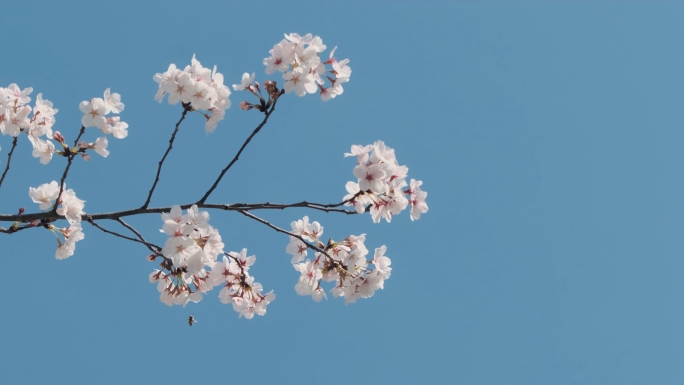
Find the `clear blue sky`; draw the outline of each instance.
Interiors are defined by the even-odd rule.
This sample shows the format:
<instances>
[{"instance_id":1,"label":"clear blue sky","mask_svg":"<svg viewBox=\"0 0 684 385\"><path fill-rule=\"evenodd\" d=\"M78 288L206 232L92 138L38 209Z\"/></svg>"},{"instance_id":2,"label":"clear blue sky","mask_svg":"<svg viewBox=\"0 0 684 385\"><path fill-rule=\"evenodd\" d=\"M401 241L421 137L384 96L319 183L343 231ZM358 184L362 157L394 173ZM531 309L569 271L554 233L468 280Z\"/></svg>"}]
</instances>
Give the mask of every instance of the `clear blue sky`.
<instances>
[{"instance_id":1,"label":"clear blue sky","mask_svg":"<svg viewBox=\"0 0 684 385\"><path fill-rule=\"evenodd\" d=\"M44 229L0 236L4 283L0 328L0 384L46 383L99 384L178 382L330 383L545 384L680 384L684 382L684 280L684 185L682 181L684 102L683 5L674 2L492 3L377 3L159 2L61 2L0 0L0 32L4 38L0 84L34 88L58 107L56 128L72 139L80 126L79 101L99 97L108 86L122 95L130 135L124 140L110 139L110 157L75 163L68 182L92 214L140 206L153 179L155 168L182 109L152 100L157 87L151 77L173 63L185 67L194 53L207 68L216 64L229 84L238 83L243 72L256 72L258 81L266 80L262 60L286 32L315 33L342 58L349 57L353 73L343 95L330 102L288 95L210 200L215 203L312 201L337 203L344 194L355 161L342 155L352 145L384 140L428 192L430 211L415 223L404 212L390 223L373 224L368 216L350 217L308 212L333 239L366 232L369 249L385 244L394 269L382 292L349 306L332 299L318 304L294 292L297 276L285 251L288 238L235 213L213 212L211 223L221 231L228 251L245 248L258 259L251 273L278 296L265 317L242 320L212 292L200 304L170 308L159 302L156 288L146 280L154 266L145 261L146 248L105 235L84 223L86 237L69 260L54 260L54 237ZM164 170L153 207L197 200L261 118L253 111L245 112L233 107L213 134L206 135L199 115L186 120ZM32 157L24 137L0 194L0 213L14 213L20 205L36 211L27 188L58 179L64 164L57 158L45 167ZM130 221L152 241L163 243L158 214ZM285 228L307 211L263 212L261 216ZM11 140L2 135L0 161L4 167ZM200 322L191 328L184 322L191 312ZM231 95L235 107L243 95Z\"/></svg>"}]
</instances>

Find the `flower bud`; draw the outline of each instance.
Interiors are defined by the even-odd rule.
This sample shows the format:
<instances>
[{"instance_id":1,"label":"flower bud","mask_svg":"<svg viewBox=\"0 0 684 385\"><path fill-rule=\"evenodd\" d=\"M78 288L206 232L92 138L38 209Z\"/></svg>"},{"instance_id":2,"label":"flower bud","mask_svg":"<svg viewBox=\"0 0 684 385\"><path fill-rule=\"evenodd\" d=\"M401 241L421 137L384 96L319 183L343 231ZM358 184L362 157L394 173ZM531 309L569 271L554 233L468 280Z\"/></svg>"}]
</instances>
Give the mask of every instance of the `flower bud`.
<instances>
[{"instance_id":1,"label":"flower bud","mask_svg":"<svg viewBox=\"0 0 684 385\"><path fill-rule=\"evenodd\" d=\"M53 139L63 144L65 139L64 138L59 131L54 131L53 135Z\"/></svg>"},{"instance_id":2,"label":"flower bud","mask_svg":"<svg viewBox=\"0 0 684 385\"><path fill-rule=\"evenodd\" d=\"M252 109L253 107L251 104L246 101L241 101L239 104L240 108L245 111Z\"/></svg>"}]
</instances>

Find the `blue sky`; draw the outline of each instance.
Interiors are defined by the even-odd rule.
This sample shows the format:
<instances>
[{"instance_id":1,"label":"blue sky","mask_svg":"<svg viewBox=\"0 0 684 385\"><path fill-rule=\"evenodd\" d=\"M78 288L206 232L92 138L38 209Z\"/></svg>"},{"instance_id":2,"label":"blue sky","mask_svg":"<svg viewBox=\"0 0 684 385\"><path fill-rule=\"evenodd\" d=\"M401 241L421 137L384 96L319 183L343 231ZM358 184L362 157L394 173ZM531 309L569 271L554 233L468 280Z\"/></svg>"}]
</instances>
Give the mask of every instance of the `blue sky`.
<instances>
[{"instance_id":1,"label":"blue sky","mask_svg":"<svg viewBox=\"0 0 684 385\"><path fill-rule=\"evenodd\" d=\"M366 232L368 248L387 245L394 270L383 291L347 307L339 299L318 303L293 291L298 275L285 252L288 238L235 213L212 212L211 224L220 230L228 251L245 248L258 259L251 273L278 296L265 317L242 320L212 292L201 302L184 308L163 306L147 277L154 266L145 261L146 249L84 225L86 237L69 260L55 261L52 234L38 230L0 236L0 255L4 261L5 293L0 320L0 384L18 384L54 381L78 384L177 381L344 384L350 381L387 383L530 384L679 384L684 381L683 282L684 184L681 180L684 62L681 46L683 5L672 2L528 3L385 2L344 4L290 3L165 2L69 3L0 1L0 32L5 36L0 86L32 87L59 108L55 129L72 139L80 126L79 101L99 97L107 87L121 94L126 107L121 116L130 126L126 140L110 139L110 157L75 163L67 182L93 213L136 207L142 204L181 108L152 100L157 87L151 77L173 63L185 67L194 53L207 68L217 65L229 84L238 83L243 72L256 72L258 81L268 80L261 61L286 32L314 33L329 47L338 46L337 58L349 58L353 73L343 95L325 104L315 96L283 98L265 129L258 135L209 200L216 203L313 201L337 203L346 193L343 185L352 178L353 159L342 157L351 145L384 140L428 193L429 212L413 223L405 212L389 223L374 224L368 215L347 217L301 210L259 213L282 228L307 214L325 227L325 235L337 239ZM152 207L197 201L260 120L259 114L234 108L244 95L232 94L233 107L213 134L206 135L200 115L185 120L165 168ZM0 195L0 213L38 210L27 196L28 187L58 179L64 164L57 158L45 167L31 156L28 141L22 140ZM158 214L129 220L152 241L163 243ZM3 167L11 141L2 135L0 161ZM184 323L190 313L200 321L193 328Z\"/></svg>"}]
</instances>

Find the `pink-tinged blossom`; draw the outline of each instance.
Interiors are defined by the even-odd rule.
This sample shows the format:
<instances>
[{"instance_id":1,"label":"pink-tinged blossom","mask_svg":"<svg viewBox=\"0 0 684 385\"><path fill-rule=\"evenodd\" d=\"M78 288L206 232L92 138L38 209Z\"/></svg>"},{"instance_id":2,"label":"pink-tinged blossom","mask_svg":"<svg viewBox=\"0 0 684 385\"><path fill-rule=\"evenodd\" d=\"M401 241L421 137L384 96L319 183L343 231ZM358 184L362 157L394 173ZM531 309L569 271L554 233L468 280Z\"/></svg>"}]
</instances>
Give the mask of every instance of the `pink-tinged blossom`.
<instances>
[{"instance_id":1,"label":"pink-tinged blossom","mask_svg":"<svg viewBox=\"0 0 684 385\"><path fill-rule=\"evenodd\" d=\"M194 88L191 93L190 102L194 108L198 109L207 110L212 107L212 101L216 96L216 91L204 82L197 82L194 86Z\"/></svg>"},{"instance_id":2,"label":"pink-tinged blossom","mask_svg":"<svg viewBox=\"0 0 684 385\"><path fill-rule=\"evenodd\" d=\"M106 110L105 115L111 113L120 114L124 109L125 105L121 102L121 98L120 94L116 93L110 93L110 87L104 91L104 99Z\"/></svg>"},{"instance_id":3,"label":"pink-tinged blossom","mask_svg":"<svg viewBox=\"0 0 684 385\"><path fill-rule=\"evenodd\" d=\"M180 100L184 103L189 103L194 89L193 83L189 76L186 72L182 72L174 82L166 82L162 85L164 89L168 94L168 100L170 104L177 104Z\"/></svg>"},{"instance_id":4,"label":"pink-tinged blossom","mask_svg":"<svg viewBox=\"0 0 684 385\"><path fill-rule=\"evenodd\" d=\"M5 90L6 95L9 99L9 104L16 106L22 106L27 104L32 100L28 95L32 94L33 88L29 87L22 90L19 88L17 84L13 83L8 86Z\"/></svg>"},{"instance_id":5,"label":"pink-tinged blossom","mask_svg":"<svg viewBox=\"0 0 684 385\"><path fill-rule=\"evenodd\" d=\"M53 103L48 100L42 99L42 93L38 93L36 100L36 104L34 110L34 119L31 123L34 127L40 128L40 132L48 137L52 137L52 130L51 128L55 122L54 114L58 113L58 109L53 108Z\"/></svg>"},{"instance_id":6,"label":"pink-tinged blossom","mask_svg":"<svg viewBox=\"0 0 684 385\"><path fill-rule=\"evenodd\" d=\"M103 157L107 157L110 153L107 149L108 144L108 140L104 137L99 137L92 146L93 150Z\"/></svg>"},{"instance_id":7,"label":"pink-tinged blossom","mask_svg":"<svg viewBox=\"0 0 684 385\"><path fill-rule=\"evenodd\" d=\"M103 116L107 113L107 108L105 102L100 98L94 98L89 101L81 101L79 108L85 114L82 118L82 125L87 128L88 127L95 126L101 130L105 127L106 123L106 118Z\"/></svg>"},{"instance_id":8,"label":"pink-tinged blossom","mask_svg":"<svg viewBox=\"0 0 684 385\"><path fill-rule=\"evenodd\" d=\"M296 95L301 97L308 93L316 93L317 86L312 76L302 67L297 67L291 71L283 74L283 79L286 81L284 87L286 94L294 91Z\"/></svg>"},{"instance_id":9,"label":"pink-tinged blossom","mask_svg":"<svg viewBox=\"0 0 684 385\"><path fill-rule=\"evenodd\" d=\"M269 52L271 56L263 60L263 63L266 67L266 73L270 75L274 73L277 70L281 72L286 72L289 68L293 60L293 51L294 45L291 43L283 40L272 48Z\"/></svg>"},{"instance_id":10,"label":"pink-tinged blossom","mask_svg":"<svg viewBox=\"0 0 684 385\"><path fill-rule=\"evenodd\" d=\"M180 267L184 265L189 257L199 251L199 248L193 239L183 236L176 236L168 239L162 250L163 255L172 260L174 266Z\"/></svg>"},{"instance_id":11,"label":"pink-tinged blossom","mask_svg":"<svg viewBox=\"0 0 684 385\"><path fill-rule=\"evenodd\" d=\"M120 121L120 117L114 116L107 118L106 122L107 124L99 129L105 134L112 134L115 138L120 139L126 138L128 134L127 130L129 126L127 123Z\"/></svg>"},{"instance_id":12,"label":"pink-tinged blossom","mask_svg":"<svg viewBox=\"0 0 684 385\"><path fill-rule=\"evenodd\" d=\"M45 141L33 136L29 136L29 139L33 146L32 156L40 159L40 164L45 164L49 163L52 158L53 154L55 150L54 144L50 141Z\"/></svg>"},{"instance_id":13,"label":"pink-tinged blossom","mask_svg":"<svg viewBox=\"0 0 684 385\"><path fill-rule=\"evenodd\" d=\"M46 210L52 206L54 202L58 197L59 193L59 184L55 181L53 181L48 184L47 183L43 184L36 188L30 187L29 190L29 196L34 202L39 204L40 210Z\"/></svg>"},{"instance_id":14,"label":"pink-tinged blossom","mask_svg":"<svg viewBox=\"0 0 684 385\"><path fill-rule=\"evenodd\" d=\"M232 86L235 91L252 89L252 84L254 81L255 75L253 72L251 75L248 73L244 73L242 76L241 83L239 84L233 84L233 86Z\"/></svg>"},{"instance_id":15,"label":"pink-tinged blossom","mask_svg":"<svg viewBox=\"0 0 684 385\"><path fill-rule=\"evenodd\" d=\"M30 120L27 115L31 112L31 107L27 106L19 107L16 112L12 108L8 108L5 113L6 120L4 123L4 128L1 133L12 136L13 137L17 137L21 131L29 128L30 124ZM0 126L1 130L3 126Z\"/></svg>"},{"instance_id":16,"label":"pink-tinged blossom","mask_svg":"<svg viewBox=\"0 0 684 385\"><path fill-rule=\"evenodd\" d=\"M320 279L322 278L322 274L321 270L315 267L312 261L308 260L306 262L293 265L294 269L301 273L298 283L294 286L298 295L312 295L317 287L318 287Z\"/></svg>"},{"instance_id":17,"label":"pink-tinged blossom","mask_svg":"<svg viewBox=\"0 0 684 385\"><path fill-rule=\"evenodd\" d=\"M370 203L364 194L359 194L361 191L358 185L360 184L350 181L345 185L346 189L349 194L343 197L343 201L351 200L344 205L348 206L353 206L358 214L361 214L365 212L365 207Z\"/></svg>"},{"instance_id":18,"label":"pink-tinged blossom","mask_svg":"<svg viewBox=\"0 0 684 385\"><path fill-rule=\"evenodd\" d=\"M223 120L225 115L225 111L221 109L216 108L212 108L208 111L212 114L207 117L207 121L205 124L205 132L213 132L215 129L219 121Z\"/></svg>"},{"instance_id":19,"label":"pink-tinged blossom","mask_svg":"<svg viewBox=\"0 0 684 385\"><path fill-rule=\"evenodd\" d=\"M302 261L307 255L307 250L308 248L305 243L298 239L294 237L290 237L290 242L286 248L286 253L292 255L291 263L297 263Z\"/></svg>"},{"instance_id":20,"label":"pink-tinged blossom","mask_svg":"<svg viewBox=\"0 0 684 385\"><path fill-rule=\"evenodd\" d=\"M422 185L422 181L411 179L410 186L406 193L408 193L410 197L411 209L411 220L418 220L422 213L426 213L428 210L428 206L425 200L427 196L427 192L421 190L420 187Z\"/></svg>"},{"instance_id":21,"label":"pink-tinged blossom","mask_svg":"<svg viewBox=\"0 0 684 385\"><path fill-rule=\"evenodd\" d=\"M363 191L370 190L377 193L381 193L385 192L387 186L385 180L386 175L385 168L379 164L373 164L369 165L361 164L354 168L354 174L359 180L359 188Z\"/></svg>"},{"instance_id":22,"label":"pink-tinged blossom","mask_svg":"<svg viewBox=\"0 0 684 385\"><path fill-rule=\"evenodd\" d=\"M62 231L66 241L62 242L57 238L59 245L55 254L56 259L60 260L65 259L73 255L75 251L76 242L77 242L85 238L84 237L80 223L72 223L66 231Z\"/></svg>"},{"instance_id":23,"label":"pink-tinged blossom","mask_svg":"<svg viewBox=\"0 0 684 385\"><path fill-rule=\"evenodd\" d=\"M57 210L57 214L65 217L70 224L79 223L81 220L81 215L86 214L83 210L85 201L77 198L73 189L66 190L66 186L64 186L65 190L61 193L60 202L61 206Z\"/></svg>"}]
</instances>

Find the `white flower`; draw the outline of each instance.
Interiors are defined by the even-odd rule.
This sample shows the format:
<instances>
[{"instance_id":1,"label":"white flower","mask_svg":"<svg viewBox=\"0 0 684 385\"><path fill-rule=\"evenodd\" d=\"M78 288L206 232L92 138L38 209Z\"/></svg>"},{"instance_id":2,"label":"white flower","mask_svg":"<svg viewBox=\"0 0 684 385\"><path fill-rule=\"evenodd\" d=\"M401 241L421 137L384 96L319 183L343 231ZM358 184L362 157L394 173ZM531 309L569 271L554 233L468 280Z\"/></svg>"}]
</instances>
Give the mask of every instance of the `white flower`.
<instances>
[{"instance_id":1,"label":"white flower","mask_svg":"<svg viewBox=\"0 0 684 385\"><path fill-rule=\"evenodd\" d=\"M283 74L283 79L286 80L284 87L286 94L294 91L296 95L301 97L307 93L315 93L317 89L317 86L312 76L305 67L297 67L291 71Z\"/></svg>"},{"instance_id":2,"label":"white flower","mask_svg":"<svg viewBox=\"0 0 684 385\"><path fill-rule=\"evenodd\" d=\"M75 243L85 238L84 237L80 223L72 223L69 227L64 234L65 238L66 238L64 243L59 242L60 244L56 251L55 258L61 260L69 257L74 254L75 250Z\"/></svg>"},{"instance_id":3,"label":"white flower","mask_svg":"<svg viewBox=\"0 0 684 385\"><path fill-rule=\"evenodd\" d=\"M85 114L82 118L82 123L84 127L88 127L95 126L100 129L104 128L106 124L106 119L104 116L107 111L107 107L103 99L99 98L93 98L90 102L86 101L82 101L79 106L80 110Z\"/></svg>"},{"instance_id":4,"label":"white flower","mask_svg":"<svg viewBox=\"0 0 684 385\"><path fill-rule=\"evenodd\" d=\"M101 155L101 156L106 157L111 153L107 150L108 142L106 138L104 137L99 137L95 142L92 147L94 151Z\"/></svg>"},{"instance_id":5,"label":"white flower","mask_svg":"<svg viewBox=\"0 0 684 385\"><path fill-rule=\"evenodd\" d=\"M255 75L253 72L251 75L248 73L244 73L242 76L241 83L239 84L233 84L233 89L237 91L240 90L244 90L252 88L251 87L251 85L254 81Z\"/></svg>"},{"instance_id":6,"label":"white flower","mask_svg":"<svg viewBox=\"0 0 684 385\"><path fill-rule=\"evenodd\" d=\"M120 94L116 93L110 94L110 87L104 91L104 99L106 110L105 115L111 113L117 113L115 114L121 113L124 109L125 105L121 102L121 98Z\"/></svg>"},{"instance_id":7,"label":"white flower","mask_svg":"<svg viewBox=\"0 0 684 385\"><path fill-rule=\"evenodd\" d=\"M46 183L41 185L37 188L29 187L29 197L34 201L32 202L38 203L41 210L45 210L49 208L53 205L53 201L57 199L59 192L59 186L56 181L52 181L52 182L48 184Z\"/></svg>"},{"instance_id":8,"label":"white flower","mask_svg":"<svg viewBox=\"0 0 684 385\"><path fill-rule=\"evenodd\" d=\"M32 156L36 158L40 158L41 164L45 164L49 163L52 158L53 154L55 150L54 144L50 141L45 141L33 136L29 136L29 139L33 146Z\"/></svg>"},{"instance_id":9,"label":"white flower","mask_svg":"<svg viewBox=\"0 0 684 385\"><path fill-rule=\"evenodd\" d=\"M57 214L63 216L68 220L70 224L79 223L81 220L81 215L86 213L83 211L84 205L84 201L76 197L74 190L69 189L62 192L60 200L61 206L57 210Z\"/></svg>"}]
</instances>

